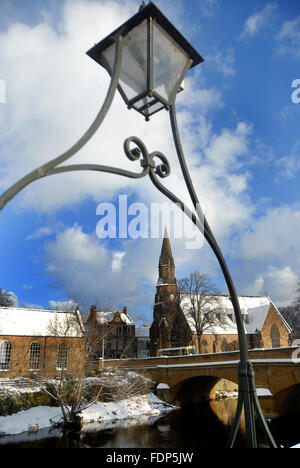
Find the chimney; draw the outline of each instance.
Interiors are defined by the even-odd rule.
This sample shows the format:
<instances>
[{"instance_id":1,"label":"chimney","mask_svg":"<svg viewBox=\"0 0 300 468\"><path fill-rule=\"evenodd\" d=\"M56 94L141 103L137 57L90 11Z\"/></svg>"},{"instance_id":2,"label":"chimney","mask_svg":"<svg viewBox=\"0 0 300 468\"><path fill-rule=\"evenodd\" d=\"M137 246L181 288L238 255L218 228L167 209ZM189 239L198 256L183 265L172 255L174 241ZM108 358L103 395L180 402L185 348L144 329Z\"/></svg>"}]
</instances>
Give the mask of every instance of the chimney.
<instances>
[{"instance_id":1,"label":"chimney","mask_svg":"<svg viewBox=\"0 0 300 468\"><path fill-rule=\"evenodd\" d=\"M90 313L89 318L88 320L92 322L96 322L97 321L96 317L97 311L97 307L96 305L92 305L90 309Z\"/></svg>"},{"instance_id":2,"label":"chimney","mask_svg":"<svg viewBox=\"0 0 300 468\"><path fill-rule=\"evenodd\" d=\"M123 307L123 312L126 316L127 314L127 307Z\"/></svg>"}]
</instances>

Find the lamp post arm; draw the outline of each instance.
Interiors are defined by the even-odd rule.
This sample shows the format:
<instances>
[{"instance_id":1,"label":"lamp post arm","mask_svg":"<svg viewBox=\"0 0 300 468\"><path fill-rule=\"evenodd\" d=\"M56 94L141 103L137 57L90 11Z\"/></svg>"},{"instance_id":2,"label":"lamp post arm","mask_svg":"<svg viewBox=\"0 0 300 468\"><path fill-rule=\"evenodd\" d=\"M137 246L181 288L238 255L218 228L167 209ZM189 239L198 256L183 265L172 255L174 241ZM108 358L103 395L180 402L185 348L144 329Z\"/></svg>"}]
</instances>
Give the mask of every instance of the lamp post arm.
<instances>
[{"instance_id":1,"label":"lamp post arm","mask_svg":"<svg viewBox=\"0 0 300 468\"><path fill-rule=\"evenodd\" d=\"M70 148L59 156L55 158L26 175L13 185L1 195L0 200L0 212L10 200L27 186L33 182L50 174L55 167L64 162L76 153L91 139L102 123L112 103L118 84L120 73L122 58L122 51L123 39L121 35L118 35L115 40L115 55L113 71L109 88L104 102L100 110L95 119L89 128L79 140Z\"/></svg>"},{"instance_id":2,"label":"lamp post arm","mask_svg":"<svg viewBox=\"0 0 300 468\"><path fill-rule=\"evenodd\" d=\"M175 104L170 105L170 118L172 131L176 149L179 161L186 185L190 195L193 204L199 218L200 216L204 221L204 236L209 243L217 258L225 278L230 295L233 304L239 336L241 361L246 362L248 358L248 353L247 346L245 342L246 338L243 323L241 317L241 312L237 296L233 282L224 258L210 228L201 208L192 180L189 173L180 139L178 126L177 122Z\"/></svg>"},{"instance_id":3,"label":"lamp post arm","mask_svg":"<svg viewBox=\"0 0 300 468\"><path fill-rule=\"evenodd\" d=\"M170 121L175 145L183 176L193 204L199 219L203 219L204 230L203 230L205 238L208 242L216 256L223 273L230 295L235 315L238 334L240 354L240 361L238 369L239 390L238 405L234 422L231 433L230 444L232 446L236 437L238 427L240 423L242 405L244 406L247 438L250 447L257 447L254 413L255 408L259 422L271 446L277 447L267 425L260 407L258 398L256 393L253 370L249 363L247 339L246 336L237 294L225 260L207 221L203 213L187 167L180 139L174 102L170 107Z\"/></svg>"},{"instance_id":4,"label":"lamp post arm","mask_svg":"<svg viewBox=\"0 0 300 468\"><path fill-rule=\"evenodd\" d=\"M149 171L148 167L144 167L140 173L136 173L122 169L113 167L94 164L77 164L75 165L71 165L63 166L56 168L52 169L48 171L47 176L59 174L59 173L81 171L93 171L113 174L133 179L141 178L147 175Z\"/></svg>"}]
</instances>

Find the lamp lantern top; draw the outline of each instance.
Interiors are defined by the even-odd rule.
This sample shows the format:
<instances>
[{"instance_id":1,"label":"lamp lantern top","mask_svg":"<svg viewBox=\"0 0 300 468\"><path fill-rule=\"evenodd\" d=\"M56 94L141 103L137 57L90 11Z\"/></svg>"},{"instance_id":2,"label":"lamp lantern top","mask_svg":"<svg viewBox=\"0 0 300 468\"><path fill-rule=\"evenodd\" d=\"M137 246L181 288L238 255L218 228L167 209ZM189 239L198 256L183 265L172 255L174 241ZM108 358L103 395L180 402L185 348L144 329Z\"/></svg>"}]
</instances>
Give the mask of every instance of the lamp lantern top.
<instances>
[{"instance_id":1,"label":"lamp lantern top","mask_svg":"<svg viewBox=\"0 0 300 468\"><path fill-rule=\"evenodd\" d=\"M154 4L151 2L145 6L143 4L139 12L89 50L87 54L103 67L112 75L115 52L115 41L122 35L123 41L122 62L118 86L119 91L128 107L133 108L143 115L148 120L150 116L164 108L168 109L171 104L175 101L176 95L180 90L185 75L189 69L202 62L203 58L199 54Z\"/></svg>"}]
</instances>

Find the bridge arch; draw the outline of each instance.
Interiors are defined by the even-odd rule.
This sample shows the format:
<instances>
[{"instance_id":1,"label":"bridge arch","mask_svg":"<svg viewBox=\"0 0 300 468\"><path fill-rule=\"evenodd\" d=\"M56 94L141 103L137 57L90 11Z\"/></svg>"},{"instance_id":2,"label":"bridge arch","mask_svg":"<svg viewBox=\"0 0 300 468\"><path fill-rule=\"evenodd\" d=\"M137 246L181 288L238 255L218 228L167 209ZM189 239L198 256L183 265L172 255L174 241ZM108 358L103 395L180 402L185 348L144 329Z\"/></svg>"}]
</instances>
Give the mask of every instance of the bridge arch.
<instances>
[{"instance_id":1,"label":"bridge arch","mask_svg":"<svg viewBox=\"0 0 300 468\"><path fill-rule=\"evenodd\" d=\"M184 380L173 386L172 391L174 401L182 407L214 399L216 396L216 390L225 391L237 391L237 383L217 376L209 375L199 375Z\"/></svg>"}]
</instances>

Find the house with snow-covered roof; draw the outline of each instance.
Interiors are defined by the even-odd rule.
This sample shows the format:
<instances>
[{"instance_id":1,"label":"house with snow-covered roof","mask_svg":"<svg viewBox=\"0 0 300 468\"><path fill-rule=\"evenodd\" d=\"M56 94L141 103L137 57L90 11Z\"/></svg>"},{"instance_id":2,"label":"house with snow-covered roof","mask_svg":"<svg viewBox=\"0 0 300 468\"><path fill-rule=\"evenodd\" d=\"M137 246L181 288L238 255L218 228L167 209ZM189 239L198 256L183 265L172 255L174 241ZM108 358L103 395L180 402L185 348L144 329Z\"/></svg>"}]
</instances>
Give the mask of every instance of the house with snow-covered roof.
<instances>
[{"instance_id":1,"label":"house with snow-covered roof","mask_svg":"<svg viewBox=\"0 0 300 468\"><path fill-rule=\"evenodd\" d=\"M0 307L0 377L11 378L22 376L27 377L57 377L63 372L77 376L83 364L85 345L85 331L79 308L74 311L65 311L11 307Z\"/></svg>"},{"instance_id":2,"label":"house with snow-covered roof","mask_svg":"<svg viewBox=\"0 0 300 468\"><path fill-rule=\"evenodd\" d=\"M96 305L92 305L86 325L91 351L89 353L92 359L96 360L100 358L109 359L118 359L122 357L132 358L136 356L135 335L135 324L128 314L127 307L124 307L122 312L117 310L113 312L109 311L98 311Z\"/></svg>"},{"instance_id":3,"label":"house with snow-covered roof","mask_svg":"<svg viewBox=\"0 0 300 468\"><path fill-rule=\"evenodd\" d=\"M239 350L238 334L233 307L229 295L207 295L201 299L192 294L179 294L175 274L175 265L168 236L165 232L159 262L159 277L157 285L153 315L153 322L150 329L150 355L155 356L160 348L173 348L194 345L197 353L210 353ZM292 329L280 313L278 309L268 296L238 296L243 322L249 348L269 348L290 346L292 339ZM202 299L202 305L199 305Z\"/></svg>"}]
</instances>

